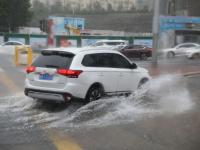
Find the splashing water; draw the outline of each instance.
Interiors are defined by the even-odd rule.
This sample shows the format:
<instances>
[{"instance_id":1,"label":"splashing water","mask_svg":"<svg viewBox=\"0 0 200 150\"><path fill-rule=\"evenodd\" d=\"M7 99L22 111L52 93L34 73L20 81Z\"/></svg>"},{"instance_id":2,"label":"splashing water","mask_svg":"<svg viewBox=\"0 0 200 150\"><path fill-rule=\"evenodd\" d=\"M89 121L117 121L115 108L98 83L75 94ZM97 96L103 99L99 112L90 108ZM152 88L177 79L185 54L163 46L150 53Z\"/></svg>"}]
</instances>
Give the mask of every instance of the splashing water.
<instances>
[{"instance_id":1,"label":"splashing water","mask_svg":"<svg viewBox=\"0 0 200 150\"><path fill-rule=\"evenodd\" d=\"M92 127L102 126L132 122L147 117L152 117L158 115L168 114L170 115L183 113L191 109L192 109L193 103L185 81L183 77L175 75L163 75L156 78L147 83L143 88L138 90L128 97L119 97L105 98L88 104L83 106L81 105L74 105L72 104L65 109L61 111L57 112L44 112L44 110L40 110L37 103L29 98L25 98L22 94L14 97L8 97L0 98L0 112L9 112L16 116L17 112L19 113L16 120L14 116L13 118L16 122L20 122L26 125L28 121L30 125L41 125L46 128L52 128L52 127L69 129L69 128Z\"/></svg>"},{"instance_id":2,"label":"splashing water","mask_svg":"<svg viewBox=\"0 0 200 150\"><path fill-rule=\"evenodd\" d=\"M186 83L184 81L182 77L174 75L175 76L169 75L164 75L152 80L141 89L138 90L130 96L126 98L127 97L116 97L108 99L104 99L97 101L91 103L79 109L73 114L69 117L61 121L63 125L68 125L80 127L89 126L102 126L114 124L125 123L132 122L138 119L145 117L151 117L156 115L167 114L177 114L185 112L191 109L193 105L190 96L189 92L186 87ZM56 127L59 123L54 124Z\"/></svg>"},{"instance_id":3,"label":"splashing water","mask_svg":"<svg viewBox=\"0 0 200 150\"><path fill-rule=\"evenodd\" d=\"M148 89L147 96L149 93L151 98L152 96L155 104L155 101L160 108L158 109L163 113L173 113L171 114L178 113L182 113L186 111L191 109L193 105L192 99L190 96L189 90L187 88L186 82L185 82L183 77L176 75L164 75L152 80L153 81L149 82L147 86Z\"/></svg>"}]
</instances>

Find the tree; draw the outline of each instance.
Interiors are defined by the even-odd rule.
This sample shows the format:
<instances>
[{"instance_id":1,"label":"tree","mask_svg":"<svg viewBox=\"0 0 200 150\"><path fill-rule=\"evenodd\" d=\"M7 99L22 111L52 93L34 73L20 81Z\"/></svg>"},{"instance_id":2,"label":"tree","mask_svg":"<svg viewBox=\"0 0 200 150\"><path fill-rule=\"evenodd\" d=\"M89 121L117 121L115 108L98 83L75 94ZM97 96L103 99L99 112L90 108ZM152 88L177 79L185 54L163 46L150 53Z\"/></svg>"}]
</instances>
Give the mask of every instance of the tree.
<instances>
[{"instance_id":1,"label":"tree","mask_svg":"<svg viewBox=\"0 0 200 150\"><path fill-rule=\"evenodd\" d=\"M123 3L124 2L120 1L118 3L117 11L119 12L123 12L124 8Z\"/></svg>"},{"instance_id":2,"label":"tree","mask_svg":"<svg viewBox=\"0 0 200 150\"><path fill-rule=\"evenodd\" d=\"M33 15L32 19L30 23L32 26L39 26L39 21L47 17L48 17L48 16L50 12L50 5L47 3L45 4L37 0L36 0L34 1L33 2L32 7L31 9L33 13Z\"/></svg>"},{"instance_id":3,"label":"tree","mask_svg":"<svg viewBox=\"0 0 200 150\"><path fill-rule=\"evenodd\" d=\"M93 11L99 13L101 13L105 11L104 8L103 9L99 1L96 1L92 3L93 5Z\"/></svg>"},{"instance_id":4,"label":"tree","mask_svg":"<svg viewBox=\"0 0 200 150\"><path fill-rule=\"evenodd\" d=\"M113 8L111 4L112 3L107 3L107 11L109 12L113 12Z\"/></svg>"},{"instance_id":5,"label":"tree","mask_svg":"<svg viewBox=\"0 0 200 150\"><path fill-rule=\"evenodd\" d=\"M31 10L30 12L31 3L30 5L30 0L0 0L0 29L3 28L8 28L9 31L16 31L19 26L23 26L28 24L27 23L31 20L32 14Z\"/></svg>"},{"instance_id":6,"label":"tree","mask_svg":"<svg viewBox=\"0 0 200 150\"><path fill-rule=\"evenodd\" d=\"M63 10L63 6L61 2L62 1L57 0L56 1L51 7L51 14L57 14L62 15L64 11Z\"/></svg>"}]
</instances>

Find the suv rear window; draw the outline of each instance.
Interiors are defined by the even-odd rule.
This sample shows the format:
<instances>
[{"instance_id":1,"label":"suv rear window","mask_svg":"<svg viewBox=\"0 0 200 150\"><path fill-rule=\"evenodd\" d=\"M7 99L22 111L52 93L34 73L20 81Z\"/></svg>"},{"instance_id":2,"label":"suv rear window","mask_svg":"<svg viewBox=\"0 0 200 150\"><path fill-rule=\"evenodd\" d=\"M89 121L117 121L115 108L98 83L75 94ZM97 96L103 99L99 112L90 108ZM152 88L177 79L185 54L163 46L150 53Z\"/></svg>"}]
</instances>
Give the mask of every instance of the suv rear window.
<instances>
[{"instance_id":1,"label":"suv rear window","mask_svg":"<svg viewBox=\"0 0 200 150\"><path fill-rule=\"evenodd\" d=\"M95 54L91 54L85 55L85 57L83 59L82 64L87 67L100 67L117 68L130 68L130 63L122 56L118 54L106 53L99 53Z\"/></svg>"},{"instance_id":2,"label":"suv rear window","mask_svg":"<svg viewBox=\"0 0 200 150\"><path fill-rule=\"evenodd\" d=\"M33 66L37 67L54 68L62 68L69 69L70 66L73 58L74 56L75 55L71 53L59 52L53 52L49 51L51 52L42 52L40 56L34 61Z\"/></svg>"}]
</instances>

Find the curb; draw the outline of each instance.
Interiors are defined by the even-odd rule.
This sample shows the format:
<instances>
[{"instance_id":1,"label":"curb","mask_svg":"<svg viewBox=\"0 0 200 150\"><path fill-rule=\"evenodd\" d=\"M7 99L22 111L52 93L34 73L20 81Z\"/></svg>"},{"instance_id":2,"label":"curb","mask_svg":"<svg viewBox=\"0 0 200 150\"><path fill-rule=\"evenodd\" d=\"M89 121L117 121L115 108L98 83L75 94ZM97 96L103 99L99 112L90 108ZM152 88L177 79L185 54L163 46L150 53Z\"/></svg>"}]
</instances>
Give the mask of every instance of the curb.
<instances>
[{"instance_id":1,"label":"curb","mask_svg":"<svg viewBox=\"0 0 200 150\"><path fill-rule=\"evenodd\" d=\"M189 72L182 75L185 76L187 77L187 76L200 75L200 71L195 71L197 72Z\"/></svg>"}]
</instances>

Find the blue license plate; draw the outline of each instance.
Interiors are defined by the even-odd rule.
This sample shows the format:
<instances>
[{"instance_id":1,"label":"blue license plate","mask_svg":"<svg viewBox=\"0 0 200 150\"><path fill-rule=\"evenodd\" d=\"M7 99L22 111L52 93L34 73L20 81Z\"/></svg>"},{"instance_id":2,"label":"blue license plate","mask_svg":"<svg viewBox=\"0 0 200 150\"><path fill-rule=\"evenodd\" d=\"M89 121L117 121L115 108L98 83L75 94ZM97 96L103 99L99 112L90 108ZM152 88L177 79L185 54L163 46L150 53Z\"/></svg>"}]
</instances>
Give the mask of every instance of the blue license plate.
<instances>
[{"instance_id":1,"label":"blue license plate","mask_svg":"<svg viewBox=\"0 0 200 150\"><path fill-rule=\"evenodd\" d=\"M48 74L41 74L39 77L40 80L53 80L53 76Z\"/></svg>"}]
</instances>

